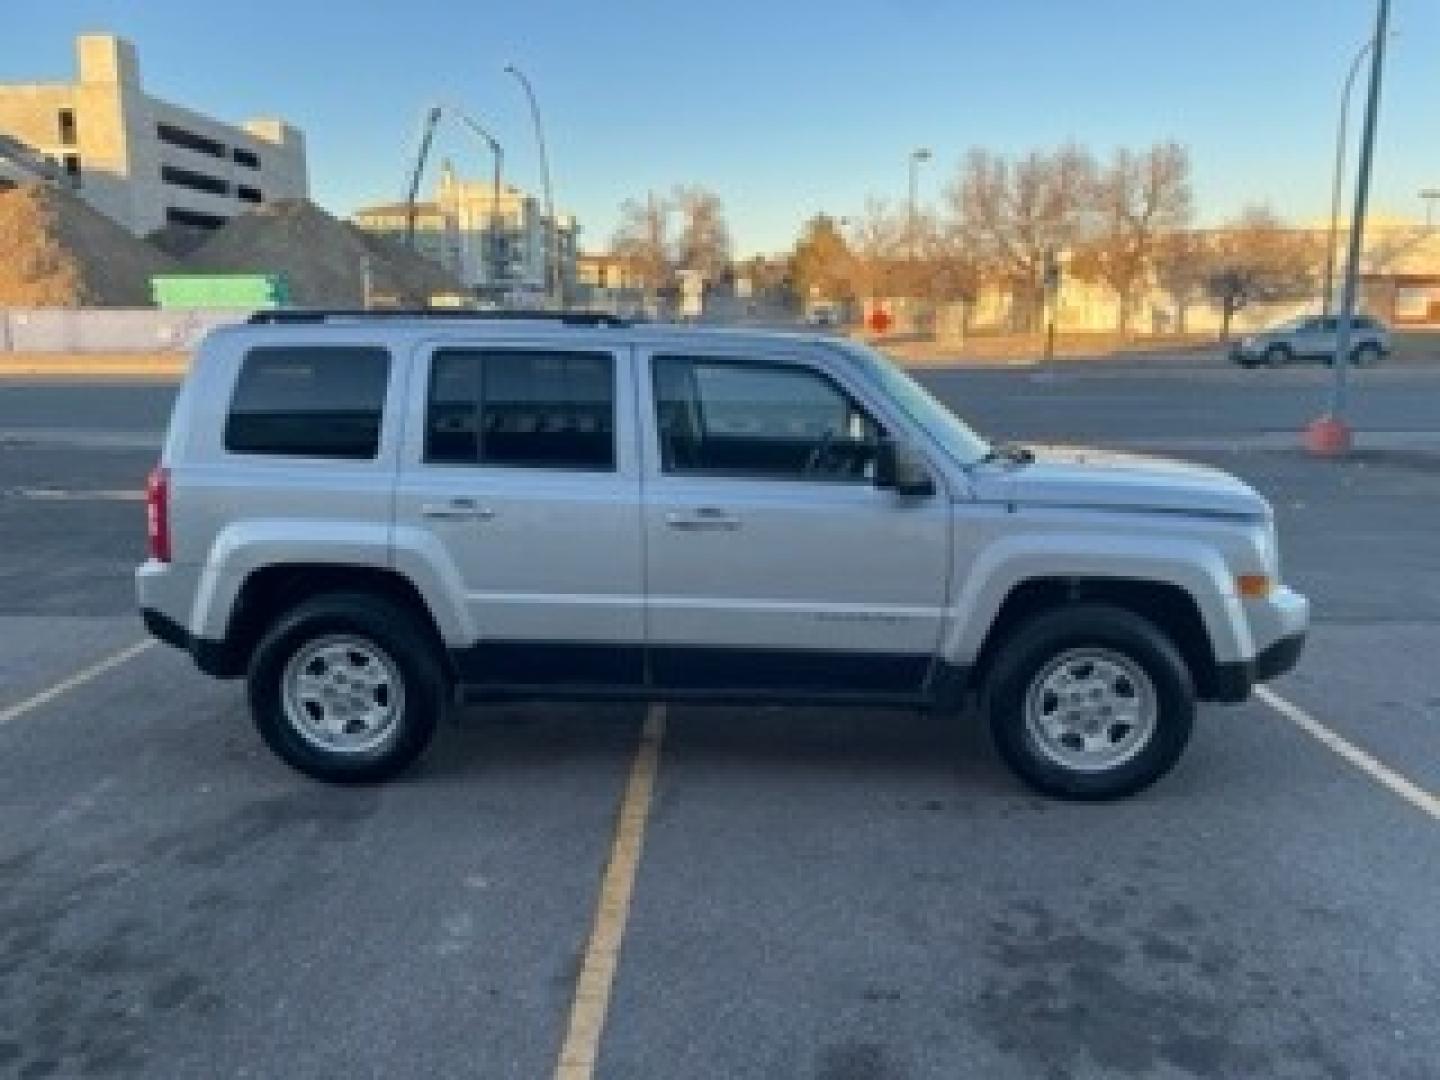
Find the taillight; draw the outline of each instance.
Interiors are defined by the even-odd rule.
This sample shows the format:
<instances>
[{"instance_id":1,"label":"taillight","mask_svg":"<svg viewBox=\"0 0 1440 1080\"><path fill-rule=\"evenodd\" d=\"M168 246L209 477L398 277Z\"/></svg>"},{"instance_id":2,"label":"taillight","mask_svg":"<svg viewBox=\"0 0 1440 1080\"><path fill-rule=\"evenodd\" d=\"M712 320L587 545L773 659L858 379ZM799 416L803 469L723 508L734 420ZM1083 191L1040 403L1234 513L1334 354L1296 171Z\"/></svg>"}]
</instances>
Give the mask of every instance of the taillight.
<instances>
[{"instance_id":1,"label":"taillight","mask_svg":"<svg viewBox=\"0 0 1440 1080\"><path fill-rule=\"evenodd\" d=\"M150 557L161 562L169 562L171 558L171 549L169 519L169 469L157 466L148 475L146 485L146 510L148 549Z\"/></svg>"}]
</instances>

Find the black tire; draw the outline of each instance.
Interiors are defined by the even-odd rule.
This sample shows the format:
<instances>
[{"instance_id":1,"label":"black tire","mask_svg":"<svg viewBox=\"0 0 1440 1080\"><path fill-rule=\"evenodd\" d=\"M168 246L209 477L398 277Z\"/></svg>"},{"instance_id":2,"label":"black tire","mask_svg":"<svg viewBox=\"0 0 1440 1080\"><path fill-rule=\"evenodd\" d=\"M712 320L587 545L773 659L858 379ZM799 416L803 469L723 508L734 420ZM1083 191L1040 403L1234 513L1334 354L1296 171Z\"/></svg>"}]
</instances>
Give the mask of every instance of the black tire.
<instances>
[{"instance_id":1,"label":"black tire","mask_svg":"<svg viewBox=\"0 0 1440 1080\"><path fill-rule=\"evenodd\" d=\"M247 678L251 714L262 738L276 754L300 772L325 782L352 784L380 782L395 777L425 750L450 699L450 685L434 634L414 612L383 596L360 593L333 593L306 600L277 620L260 641L253 655ZM384 741L379 746L357 750L336 750L318 746L291 718L284 704L282 685L287 666L305 647L336 638L364 642L390 661L400 680L397 711L385 727Z\"/></svg>"},{"instance_id":2,"label":"black tire","mask_svg":"<svg viewBox=\"0 0 1440 1080\"><path fill-rule=\"evenodd\" d=\"M1149 786L1172 769L1189 740L1195 715L1195 691L1191 672L1172 641L1152 623L1130 611L1101 604L1082 603L1051 610L1033 617L1013 632L999 650L986 681L985 698L993 738L1002 757L1021 779L1041 793L1071 800L1097 801L1125 797ZM1032 685L1061 655L1076 649L1100 650L1126 658L1148 677L1158 709L1150 734L1127 759L1107 768L1091 770L1067 767L1048 752L1032 732L1026 718L1026 703Z\"/></svg>"},{"instance_id":3,"label":"black tire","mask_svg":"<svg viewBox=\"0 0 1440 1080\"><path fill-rule=\"evenodd\" d=\"M1351 363L1357 366L1378 366L1381 355L1379 347L1375 343L1368 342L1355 347L1351 354Z\"/></svg>"},{"instance_id":4,"label":"black tire","mask_svg":"<svg viewBox=\"0 0 1440 1080\"><path fill-rule=\"evenodd\" d=\"M1267 366L1274 368L1285 366L1291 363L1293 359L1293 352L1288 346L1281 344L1273 344L1265 349L1263 356L1264 361Z\"/></svg>"}]
</instances>

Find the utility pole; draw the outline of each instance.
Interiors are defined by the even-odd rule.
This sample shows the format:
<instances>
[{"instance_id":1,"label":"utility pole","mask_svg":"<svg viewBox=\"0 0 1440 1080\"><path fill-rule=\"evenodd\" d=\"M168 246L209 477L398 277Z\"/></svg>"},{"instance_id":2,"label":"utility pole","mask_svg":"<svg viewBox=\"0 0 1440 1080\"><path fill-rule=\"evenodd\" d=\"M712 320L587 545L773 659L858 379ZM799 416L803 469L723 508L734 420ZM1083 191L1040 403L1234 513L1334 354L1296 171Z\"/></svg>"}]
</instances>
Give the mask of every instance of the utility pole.
<instances>
[{"instance_id":1,"label":"utility pole","mask_svg":"<svg viewBox=\"0 0 1440 1080\"><path fill-rule=\"evenodd\" d=\"M1329 316L1334 296L1334 278L1336 249L1338 241L1338 223L1348 123L1348 116L1353 84L1358 74L1361 63L1376 43L1371 39L1358 50L1353 58L1343 85L1337 131L1329 226L1321 310L1322 317Z\"/></svg>"},{"instance_id":2,"label":"utility pole","mask_svg":"<svg viewBox=\"0 0 1440 1080\"><path fill-rule=\"evenodd\" d=\"M489 266L489 280L492 286L498 288L502 283L504 267L504 242L501 233L502 226L501 201L504 149L493 136L471 116L454 106L446 106L473 134L486 144L492 156L493 163L491 205L486 260Z\"/></svg>"},{"instance_id":3,"label":"utility pole","mask_svg":"<svg viewBox=\"0 0 1440 1080\"><path fill-rule=\"evenodd\" d=\"M540 111L531 83L524 73L513 64L507 64L504 70L515 78L520 84L528 101L538 146L546 213L544 271L547 299L561 308L565 306L563 275L560 271L557 226L551 181Z\"/></svg>"},{"instance_id":4,"label":"utility pole","mask_svg":"<svg viewBox=\"0 0 1440 1080\"><path fill-rule=\"evenodd\" d=\"M1343 456L1351 449L1353 438L1351 430L1344 418L1347 393L1347 373L1366 218L1373 161L1373 153L1380 101L1390 1L1378 0L1375 32L1372 43L1369 89L1362 136L1348 251L1333 361L1334 375L1327 413L1310 424L1306 432L1306 447L1313 454L1321 456Z\"/></svg>"},{"instance_id":5,"label":"utility pole","mask_svg":"<svg viewBox=\"0 0 1440 1080\"><path fill-rule=\"evenodd\" d=\"M917 148L910 153L908 158L909 170L908 209L908 238L909 258L913 262L917 259L918 232L918 167L920 163L929 161L932 155L928 148Z\"/></svg>"}]
</instances>

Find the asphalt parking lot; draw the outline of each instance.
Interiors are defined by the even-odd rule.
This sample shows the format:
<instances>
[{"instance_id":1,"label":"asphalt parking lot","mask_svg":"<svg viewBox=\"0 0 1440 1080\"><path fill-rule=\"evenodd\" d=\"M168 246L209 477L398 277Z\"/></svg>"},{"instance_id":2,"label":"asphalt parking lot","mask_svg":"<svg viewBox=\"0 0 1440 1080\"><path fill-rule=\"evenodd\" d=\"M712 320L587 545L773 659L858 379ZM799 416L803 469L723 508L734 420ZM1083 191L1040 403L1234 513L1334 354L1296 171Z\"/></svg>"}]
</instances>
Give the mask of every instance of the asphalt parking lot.
<instances>
[{"instance_id":1,"label":"asphalt parking lot","mask_svg":"<svg viewBox=\"0 0 1440 1080\"><path fill-rule=\"evenodd\" d=\"M1367 1077L1431 1079L1440 1055L1440 666L1440 368L1376 369L1356 380L1362 451L1345 463L1314 463L1295 450L1295 432L1321 405L1323 371L1243 372L1181 363L1154 370L1115 364L1045 378L1021 371L931 371L925 378L959 412L995 436L1122 446L1205 460L1245 476L1276 504L1288 578L1315 602L1317 623L1303 664L1274 691L1365 759L1345 756L1267 701L1206 710L1178 771L1147 794L1119 804L1077 807L1033 797L1010 777L969 718L847 711L672 707L650 719L643 708L562 705L472 709L447 728L418 768L387 787L345 791L308 782L273 759L250 727L240 684L211 682L166 647L140 648L129 574L144 544L137 490L155 455L173 387L165 383L57 384L0 380L0 1075L20 1077L541 1077L555 1075L578 1020L598 1030L596 1076L621 1080L690 1078ZM577 996L616 841L637 819L620 811L644 746L657 753L617 972L607 1001Z\"/></svg>"}]
</instances>

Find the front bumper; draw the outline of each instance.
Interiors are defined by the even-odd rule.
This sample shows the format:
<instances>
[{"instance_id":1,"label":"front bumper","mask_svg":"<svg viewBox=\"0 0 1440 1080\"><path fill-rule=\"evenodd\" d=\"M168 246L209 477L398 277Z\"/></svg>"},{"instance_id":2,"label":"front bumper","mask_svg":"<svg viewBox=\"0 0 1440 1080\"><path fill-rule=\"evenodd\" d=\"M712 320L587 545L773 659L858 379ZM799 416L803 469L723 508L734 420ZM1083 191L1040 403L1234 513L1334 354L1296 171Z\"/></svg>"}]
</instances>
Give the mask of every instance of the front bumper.
<instances>
[{"instance_id":1,"label":"front bumper","mask_svg":"<svg viewBox=\"0 0 1440 1080\"><path fill-rule=\"evenodd\" d=\"M1269 681L1293 669L1297 664L1306 640L1306 634L1302 632L1279 640L1264 649L1251 660L1220 663L1216 668L1210 699L1222 703L1239 703L1248 699L1256 685Z\"/></svg>"},{"instance_id":2,"label":"front bumper","mask_svg":"<svg viewBox=\"0 0 1440 1080\"><path fill-rule=\"evenodd\" d=\"M1294 668L1302 652L1310 621L1310 603L1304 596L1290 589L1280 587L1264 600L1239 602L1254 651L1247 659L1221 662L1215 665L1213 677L1202 686L1202 696L1207 700L1236 704L1247 699L1256 685L1278 677Z\"/></svg>"}]
</instances>

